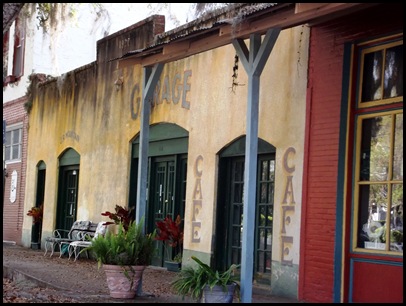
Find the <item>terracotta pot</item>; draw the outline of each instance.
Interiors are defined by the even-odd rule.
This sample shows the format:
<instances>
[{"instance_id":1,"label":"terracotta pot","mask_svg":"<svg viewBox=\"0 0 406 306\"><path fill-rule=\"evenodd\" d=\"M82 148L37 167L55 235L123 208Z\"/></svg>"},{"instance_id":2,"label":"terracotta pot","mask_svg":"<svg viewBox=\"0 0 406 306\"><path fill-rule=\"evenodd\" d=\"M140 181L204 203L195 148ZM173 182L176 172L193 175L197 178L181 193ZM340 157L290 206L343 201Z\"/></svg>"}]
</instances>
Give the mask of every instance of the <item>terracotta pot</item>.
<instances>
[{"instance_id":1,"label":"terracotta pot","mask_svg":"<svg viewBox=\"0 0 406 306\"><path fill-rule=\"evenodd\" d=\"M130 299L135 297L136 295L139 284L146 266L130 266L110 265L104 264L103 267L106 275L107 283L110 292L110 296L113 298Z\"/></svg>"}]
</instances>

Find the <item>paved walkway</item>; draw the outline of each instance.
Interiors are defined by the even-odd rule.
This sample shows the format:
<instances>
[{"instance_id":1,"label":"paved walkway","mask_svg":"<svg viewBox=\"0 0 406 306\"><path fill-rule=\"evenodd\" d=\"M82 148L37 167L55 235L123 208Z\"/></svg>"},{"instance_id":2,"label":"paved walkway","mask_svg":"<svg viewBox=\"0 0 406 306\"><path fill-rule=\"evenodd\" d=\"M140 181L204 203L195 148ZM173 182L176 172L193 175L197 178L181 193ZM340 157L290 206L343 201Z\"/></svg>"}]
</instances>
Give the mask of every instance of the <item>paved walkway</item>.
<instances>
[{"instance_id":1,"label":"paved walkway","mask_svg":"<svg viewBox=\"0 0 406 306\"><path fill-rule=\"evenodd\" d=\"M194 301L187 297L184 299L173 292L170 286L171 281L176 277L176 272L170 272L163 268L153 267L148 267L144 272L142 284L142 294L131 300L114 299L109 296L109 292L107 286L103 269L98 269L96 261L84 258L80 258L76 262L65 257L59 258L59 253L54 253L53 257L44 256L44 250L35 250L3 242L3 277L11 279L17 282L29 282L37 285L35 286L55 289L62 294L68 297L74 298L83 302L106 303L116 302L167 303L194 303ZM268 295L263 291L253 288L252 303L297 303L297 301Z\"/></svg>"}]
</instances>

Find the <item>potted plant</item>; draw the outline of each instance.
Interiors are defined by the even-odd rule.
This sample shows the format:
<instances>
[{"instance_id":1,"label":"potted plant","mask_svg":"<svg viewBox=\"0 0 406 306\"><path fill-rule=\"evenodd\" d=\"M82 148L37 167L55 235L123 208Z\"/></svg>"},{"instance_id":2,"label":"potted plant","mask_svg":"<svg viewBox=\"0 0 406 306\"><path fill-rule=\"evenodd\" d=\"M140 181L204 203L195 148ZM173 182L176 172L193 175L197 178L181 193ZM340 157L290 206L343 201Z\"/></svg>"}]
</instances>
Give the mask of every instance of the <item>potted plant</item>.
<instances>
[{"instance_id":1,"label":"potted plant","mask_svg":"<svg viewBox=\"0 0 406 306\"><path fill-rule=\"evenodd\" d=\"M114 298L134 298L138 290L139 284L146 266L150 264L155 252L155 232L147 234L143 233L144 224L143 217L138 224L133 220L128 225L128 229L124 230L124 223L119 221L117 234L109 230L104 236L101 235L93 239L91 245L84 249L92 252L98 263L99 269L103 264L103 268L106 274L107 282L110 292L110 296Z\"/></svg>"},{"instance_id":2,"label":"potted plant","mask_svg":"<svg viewBox=\"0 0 406 306\"><path fill-rule=\"evenodd\" d=\"M31 239L31 248L34 249L40 249L42 221L43 215L43 206L41 203L41 205L33 207L27 212L27 215L32 217L33 222L32 226Z\"/></svg>"},{"instance_id":3,"label":"potted plant","mask_svg":"<svg viewBox=\"0 0 406 306\"><path fill-rule=\"evenodd\" d=\"M119 205L116 205L115 209L115 213L114 213L107 211L103 213L101 213L102 216L106 216L115 222L106 222L105 226L106 225L115 224L117 225L122 222L124 230L127 231L130 223L131 222L135 220L134 208L127 209Z\"/></svg>"},{"instance_id":4,"label":"potted plant","mask_svg":"<svg viewBox=\"0 0 406 306\"><path fill-rule=\"evenodd\" d=\"M161 241L166 252L166 256L169 260L164 261L166 266L169 271L179 271L181 267L182 257L183 234L183 230L181 226L181 218L179 214L174 221L169 215L163 219L165 220L156 222L157 230L157 235L155 239Z\"/></svg>"},{"instance_id":5,"label":"potted plant","mask_svg":"<svg viewBox=\"0 0 406 306\"><path fill-rule=\"evenodd\" d=\"M235 292L239 298L240 288L238 281L238 277L235 273L236 269L238 269L240 265L232 264L226 271L222 272L213 269L194 256L190 257L197 263L197 267L188 266L183 268L182 269L179 274L171 284L174 290L184 298L187 295L197 301L203 300L204 303L232 303Z\"/></svg>"}]
</instances>

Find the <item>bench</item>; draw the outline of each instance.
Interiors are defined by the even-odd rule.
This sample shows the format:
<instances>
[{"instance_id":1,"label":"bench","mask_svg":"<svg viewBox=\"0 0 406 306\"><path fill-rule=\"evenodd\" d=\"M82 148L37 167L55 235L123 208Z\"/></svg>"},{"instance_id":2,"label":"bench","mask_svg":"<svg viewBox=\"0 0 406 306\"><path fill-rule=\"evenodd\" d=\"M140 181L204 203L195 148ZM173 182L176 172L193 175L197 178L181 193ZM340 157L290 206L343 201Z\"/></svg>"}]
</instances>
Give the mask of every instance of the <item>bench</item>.
<instances>
[{"instance_id":1,"label":"bench","mask_svg":"<svg viewBox=\"0 0 406 306\"><path fill-rule=\"evenodd\" d=\"M94 223L90 221L74 221L73 225L69 231L62 229L54 229L52 236L45 238L45 252L44 256L46 256L49 247L51 251L50 257L52 257L56 246L59 246L60 256L61 258L62 254L62 244L69 243L74 241L81 240L84 232L91 236L93 236L95 232L97 227L97 223ZM64 237L63 233L67 233L66 237Z\"/></svg>"},{"instance_id":2,"label":"bench","mask_svg":"<svg viewBox=\"0 0 406 306\"><path fill-rule=\"evenodd\" d=\"M95 239L99 236L103 236L106 234L107 230L107 225L105 221L103 221L98 223L96 229L94 233L94 235L90 235L86 232L82 232L82 239L80 240L75 241L71 242L64 242L62 243L68 244L68 253L69 257L69 261L73 254L75 258L74 261L76 261L83 250L86 250L86 254L88 259L89 257L88 253L86 249L87 247L91 246L93 239Z\"/></svg>"}]
</instances>

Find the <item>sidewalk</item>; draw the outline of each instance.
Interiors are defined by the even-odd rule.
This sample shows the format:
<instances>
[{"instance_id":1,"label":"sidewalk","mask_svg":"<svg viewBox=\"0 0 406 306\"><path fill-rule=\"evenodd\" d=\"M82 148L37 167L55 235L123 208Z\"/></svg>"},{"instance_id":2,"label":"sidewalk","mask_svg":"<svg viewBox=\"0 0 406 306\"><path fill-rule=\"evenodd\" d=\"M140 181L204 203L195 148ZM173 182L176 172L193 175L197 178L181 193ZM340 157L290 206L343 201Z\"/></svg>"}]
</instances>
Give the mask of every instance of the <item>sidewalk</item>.
<instances>
[{"instance_id":1,"label":"sidewalk","mask_svg":"<svg viewBox=\"0 0 406 306\"><path fill-rule=\"evenodd\" d=\"M130 300L115 299L110 297L104 274L103 269L98 269L96 261L84 258L80 258L75 262L65 257L59 258L59 253L54 253L53 257L44 256L44 250L35 250L3 242L3 277L11 279L17 282L33 282L39 287L51 288L55 289L62 295L77 299L81 302L104 303L126 303L130 302L151 303L196 303L188 297L184 299L173 292L170 286L171 281L176 277L176 272L171 272L163 268L149 266L144 272L142 284L142 295ZM262 291L253 289L252 303L299 303L293 300L267 295Z\"/></svg>"}]
</instances>

